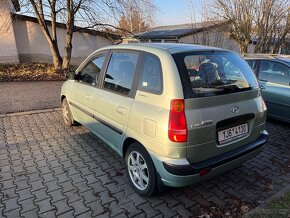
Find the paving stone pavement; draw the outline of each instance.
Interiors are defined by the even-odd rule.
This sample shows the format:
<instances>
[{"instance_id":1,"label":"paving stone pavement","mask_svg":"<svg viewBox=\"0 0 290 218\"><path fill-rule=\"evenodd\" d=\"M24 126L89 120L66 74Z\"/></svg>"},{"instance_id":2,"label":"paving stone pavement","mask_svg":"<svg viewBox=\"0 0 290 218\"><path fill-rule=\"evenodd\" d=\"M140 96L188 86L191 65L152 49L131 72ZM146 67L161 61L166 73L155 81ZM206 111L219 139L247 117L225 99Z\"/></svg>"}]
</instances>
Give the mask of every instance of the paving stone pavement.
<instances>
[{"instance_id":1,"label":"paving stone pavement","mask_svg":"<svg viewBox=\"0 0 290 218\"><path fill-rule=\"evenodd\" d=\"M130 186L126 175L124 162L118 155L84 127L64 127L60 111L53 111L42 113L6 116L0 117L0 217L100 217L181 217L196 216L209 211L213 213L223 215L229 211L234 212L244 206L243 213L254 207L290 183L290 125L270 120L266 126L270 134L270 140L264 151L255 158L245 163L241 166L211 180L203 183L183 188L172 188L152 198L143 198L137 195ZM237 216L243 215L237 212Z\"/></svg>"}]
</instances>

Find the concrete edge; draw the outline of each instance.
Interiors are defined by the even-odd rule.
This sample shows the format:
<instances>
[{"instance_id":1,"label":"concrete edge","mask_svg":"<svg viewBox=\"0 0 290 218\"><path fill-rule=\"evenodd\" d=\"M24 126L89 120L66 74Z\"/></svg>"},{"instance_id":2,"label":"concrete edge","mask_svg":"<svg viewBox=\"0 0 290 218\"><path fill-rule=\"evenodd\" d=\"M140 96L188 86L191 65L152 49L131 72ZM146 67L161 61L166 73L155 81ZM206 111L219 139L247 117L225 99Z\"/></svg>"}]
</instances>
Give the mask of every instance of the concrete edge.
<instances>
[{"instance_id":1,"label":"concrete edge","mask_svg":"<svg viewBox=\"0 0 290 218\"><path fill-rule=\"evenodd\" d=\"M0 114L0 118L9 117L17 116L28 115L43 113L51 112L60 111L61 111L61 108L53 108L51 109L34 110L21 112L17 112L2 114Z\"/></svg>"},{"instance_id":2,"label":"concrete edge","mask_svg":"<svg viewBox=\"0 0 290 218\"><path fill-rule=\"evenodd\" d=\"M244 217L247 218L253 215L261 213L259 212L265 210L266 206L270 204L271 202L280 198L284 196L286 192L287 193L290 192L290 185L288 185L264 201L258 206L252 210L247 213Z\"/></svg>"}]
</instances>

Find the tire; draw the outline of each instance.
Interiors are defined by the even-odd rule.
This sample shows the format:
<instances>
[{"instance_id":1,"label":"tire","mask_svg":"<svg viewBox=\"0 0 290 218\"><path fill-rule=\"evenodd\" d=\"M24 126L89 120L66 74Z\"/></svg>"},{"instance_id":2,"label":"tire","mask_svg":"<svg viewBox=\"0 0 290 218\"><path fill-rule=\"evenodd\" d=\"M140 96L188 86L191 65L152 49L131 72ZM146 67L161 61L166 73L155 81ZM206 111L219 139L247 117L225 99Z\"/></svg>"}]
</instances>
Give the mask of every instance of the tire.
<instances>
[{"instance_id":1,"label":"tire","mask_svg":"<svg viewBox=\"0 0 290 218\"><path fill-rule=\"evenodd\" d=\"M62 102L62 112L64 123L67 126L71 126L75 125L75 123L73 119L72 114L70 110L68 102L66 98L64 98Z\"/></svg>"},{"instance_id":2,"label":"tire","mask_svg":"<svg viewBox=\"0 0 290 218\"><path fill-rule=\"evenodd\" d=\"M140 143L135 142L127 148L125 159L127 168L127 172L129 179L131 185L134 190L141 196L147 197L155 195L157 192L158 187L156 170L150 156L144 147Z\"/></svg>"}]
</instances>

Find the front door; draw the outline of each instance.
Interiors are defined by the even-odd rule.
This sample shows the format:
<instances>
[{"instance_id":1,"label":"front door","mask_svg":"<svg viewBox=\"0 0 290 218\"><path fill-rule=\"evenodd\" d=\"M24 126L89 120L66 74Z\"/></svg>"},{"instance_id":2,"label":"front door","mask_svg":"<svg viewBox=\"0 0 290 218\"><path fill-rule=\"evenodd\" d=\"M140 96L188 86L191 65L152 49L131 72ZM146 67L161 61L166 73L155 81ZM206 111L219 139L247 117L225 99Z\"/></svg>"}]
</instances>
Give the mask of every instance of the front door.
<instances>
[{"instance_id":1,"label":"front door","mask_svg":"<svg viewBox=\"0 0 290 218\"><path fill-rule=\"evenodd\" d=\"M120 149L122 138L127 128L127 124L130 111L133 102L136 89L134 85L135 73L139 57L138 53L124 51L120 52L113 52L110 59L107 69L105 73L102 86L100 90L98 89L97 95L93 95L94 109L94 118L99 121L99 127L102 126L98 131L103 139L115 150L120 153L121 149Z\"/></svg>"},{"instance_id":2,"label":"front door","mask_svg":"<svg viewBox=\"0 0 290 218\"><path fill-rule=\"evenodd\" d=\"M71 98L69 101L70 107L72 111L74 118L79 122L91 129L94 130L95 122L93 115L93 108L92 93L95 92L99 77L105 58L105 54L100 54L95 57L86 63L77 73L76 79L71 90Z\"/></svg>"}]
</instances>

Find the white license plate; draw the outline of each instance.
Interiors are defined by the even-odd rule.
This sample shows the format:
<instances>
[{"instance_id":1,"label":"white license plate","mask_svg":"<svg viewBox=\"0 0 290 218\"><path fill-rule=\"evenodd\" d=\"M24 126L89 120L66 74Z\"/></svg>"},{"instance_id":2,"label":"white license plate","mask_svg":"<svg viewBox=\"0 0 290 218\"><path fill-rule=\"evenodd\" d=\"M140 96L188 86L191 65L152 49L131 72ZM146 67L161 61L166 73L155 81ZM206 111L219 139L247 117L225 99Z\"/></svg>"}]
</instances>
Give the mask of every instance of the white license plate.
<instances>
[{"instance_id":1,"label":"white license plate","mask_svg":"<svg viewBox=\"0 0 290 218\"><path fill-rule=\"evenodd\" d=\"M248 124L246 123L244 124L243 124L229 128L222 130L218 132L218 138L219 144L222 144L239 138L248 134Z\"/></svg>"}]
</instances>

